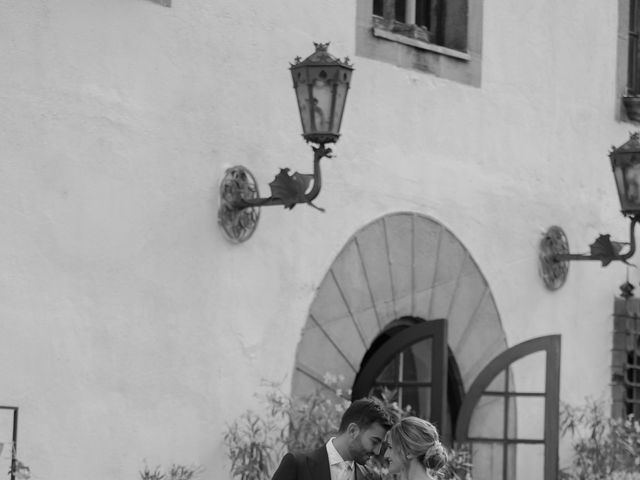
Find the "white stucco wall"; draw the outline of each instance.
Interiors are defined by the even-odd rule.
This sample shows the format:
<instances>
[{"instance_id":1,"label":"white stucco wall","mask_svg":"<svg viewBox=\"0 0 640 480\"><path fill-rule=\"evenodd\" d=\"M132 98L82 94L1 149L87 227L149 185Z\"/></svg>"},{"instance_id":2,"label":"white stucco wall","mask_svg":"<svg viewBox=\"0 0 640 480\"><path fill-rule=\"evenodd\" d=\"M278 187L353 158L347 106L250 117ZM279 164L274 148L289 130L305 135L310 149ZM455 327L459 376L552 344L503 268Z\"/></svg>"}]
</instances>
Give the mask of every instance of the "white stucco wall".
<instances>
[{"instance_id":1,"label":"white stucco wall","mask_svg":"<svg viewBox=\"0 0 640 480\"><path fill-rule=\"evenodd\" d=\"M226 423L257 402L254 395L263 380L290 380L296 347L315 289L339 250L358 228L388 212L414 211L436 218L464 242L491 284L510 344L553 332L563 334L562 398L571 402L608 393L612 302L627 272L623 265L572 264L568 283L554 294L545 289L537 274L537 246L541 233L554 223L565 228L574 251L585 251L600 232L625 240L628 226L619 213L607 156L610 145L623 143L633 126L614 121L617 5L596 0L556 2L485 0L482 89L354 56L355 2L174 0L170 9L146 0L0 0L0 322L4 348L0 349L0 404L20 406L19 454L38 478L95 479L134 478L143 464L197 463L206 466L207 478L229 478L221 437ZM242 246L226 242L216 224L218 184L226 168L239 163L251 168L263 191L281 166L309 173L312 153L303 142L287 65L295 56L311 54L313 41L329 41L332 54L351 57L356 66L336 158L324 161L323 190L315 203L327 209L325 214L301 205L290 212L277 207L263 209L257 233Z\"/></svg>"}]
</instances>

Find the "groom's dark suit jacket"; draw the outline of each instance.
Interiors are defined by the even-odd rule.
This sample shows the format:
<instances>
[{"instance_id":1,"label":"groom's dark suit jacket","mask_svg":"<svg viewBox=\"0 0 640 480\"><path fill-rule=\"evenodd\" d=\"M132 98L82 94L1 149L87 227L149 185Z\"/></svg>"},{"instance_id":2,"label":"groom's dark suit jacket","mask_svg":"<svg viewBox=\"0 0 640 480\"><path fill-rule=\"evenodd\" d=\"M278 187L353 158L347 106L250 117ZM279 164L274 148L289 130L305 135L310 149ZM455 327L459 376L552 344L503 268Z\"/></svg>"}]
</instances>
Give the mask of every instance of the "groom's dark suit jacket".
<instances>
[{"instance_id":1,"label":"groom's dark suit jacket","mask_svg":"<svg viewBox=\"0 0 640 480\"><path fill-rule=\"evenodd\" d=\"M329 461L326 446L323 446L313 451L293 454L289 453L284 456L278 468L274 474L271 480L331 480ZM380 480L380 476L370 469L354 462L355 468L354 480Z\"/></svg>"}]
</instances>

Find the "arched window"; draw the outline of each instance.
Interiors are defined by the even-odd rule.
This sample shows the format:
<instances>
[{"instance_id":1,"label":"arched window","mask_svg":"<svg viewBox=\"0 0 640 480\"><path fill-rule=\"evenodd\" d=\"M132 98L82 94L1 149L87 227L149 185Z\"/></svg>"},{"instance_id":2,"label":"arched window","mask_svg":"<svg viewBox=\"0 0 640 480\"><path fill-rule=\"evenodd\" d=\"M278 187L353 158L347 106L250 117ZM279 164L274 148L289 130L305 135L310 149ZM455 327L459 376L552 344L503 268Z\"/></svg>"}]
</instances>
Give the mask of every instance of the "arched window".
<instances>
[{"instance_id":1,"label":"arched window","mask_svg":"<svg viewBox=\"0 0 640 480\"><path fill-rule=\"evenodd\" d=\"M462 385L456 362L446 343L446 320L426 321L408 316L390 323L388 327L378 336L364 357L353 387L353 398L359 398L370 394L380 396L385 392L391 392L401 408L410 410L411 414L427 419L436 425L440 431L445 442L450 444L463 394Z\"/></svg>"},{"instance_id":2,"label":"arched window","mask_svg":"<svg viewBox=\"0 0 640 480\"><path fill-rule=\"evenodd\" d=\"M554 480L557 472L560 336L554 335L533 339L510 348L497 356L479 373L466 395L463 391L455 360L447 347L447 322L443 320L425 321L413 318L404 318L393 322L378 336L365 356L353 387L353 398L379 394L386 388L395 393L395 399L401 408L411 407L411 413L431 421L438 427L446 444L451 445L455 442L471 446L473 479L510 480L521 478L536 478L540 480Z\"/></svg>"},{"instance_id":3,"label":"arched window","mask_svg":"<svg viewBox=\"0 0 640 480\"><path fill-rule=\"evenodd\" d=\"M545 480L556 480L558 464L558 436L560 335L551 335L523 342L505 351L489 363L472 384L463 402L456 431L456 440L471 444L473 472L473 478L500 480L509 480L521 478Z\"/></svg>"}]
</instances>

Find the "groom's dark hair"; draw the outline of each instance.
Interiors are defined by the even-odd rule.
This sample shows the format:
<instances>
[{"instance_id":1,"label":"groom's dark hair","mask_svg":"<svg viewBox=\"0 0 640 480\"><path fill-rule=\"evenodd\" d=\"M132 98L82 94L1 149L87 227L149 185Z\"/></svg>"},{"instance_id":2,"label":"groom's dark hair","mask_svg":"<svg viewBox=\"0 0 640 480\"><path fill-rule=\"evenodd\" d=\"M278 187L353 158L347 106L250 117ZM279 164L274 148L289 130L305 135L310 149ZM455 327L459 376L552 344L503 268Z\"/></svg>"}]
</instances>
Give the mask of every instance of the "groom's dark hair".
<instances>
[{"instance_id":1,"label":"groom's dark hair","mask_svg":"<svg viewBox=\"0 0 640 480\"><path fill-rule=\"evenodd\" d=\"M390 412L380 400L374 397L366 397L353 401L343 414L339 429L339 433L345 432L350 424L355 423L361 429L367 429L372 423L377 423L386 429L390 429L394 422Z\"/></svg>"}]
</instances>

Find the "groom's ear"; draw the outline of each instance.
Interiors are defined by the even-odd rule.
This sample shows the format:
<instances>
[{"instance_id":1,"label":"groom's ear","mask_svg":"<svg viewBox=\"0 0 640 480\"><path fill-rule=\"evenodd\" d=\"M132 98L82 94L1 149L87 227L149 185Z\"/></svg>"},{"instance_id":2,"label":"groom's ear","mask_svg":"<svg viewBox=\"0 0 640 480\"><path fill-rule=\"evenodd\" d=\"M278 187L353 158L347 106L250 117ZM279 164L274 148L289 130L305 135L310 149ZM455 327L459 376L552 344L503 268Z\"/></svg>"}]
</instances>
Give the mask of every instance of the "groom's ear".
<instances>
[{"instance_id":1,"label":"groom's ear","mask_svg":"<svg viewBox=\"0 0 640 480\"><path fill-rule=\"evenodd\" d=\"M353 422L348 425L347 430L349 437L353 439L357 437L360 432L360 428L359 427L356 423Z\"/></svg>"}]
</instances>

